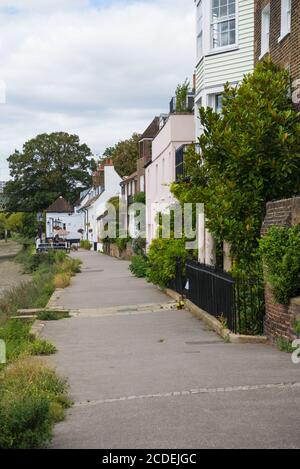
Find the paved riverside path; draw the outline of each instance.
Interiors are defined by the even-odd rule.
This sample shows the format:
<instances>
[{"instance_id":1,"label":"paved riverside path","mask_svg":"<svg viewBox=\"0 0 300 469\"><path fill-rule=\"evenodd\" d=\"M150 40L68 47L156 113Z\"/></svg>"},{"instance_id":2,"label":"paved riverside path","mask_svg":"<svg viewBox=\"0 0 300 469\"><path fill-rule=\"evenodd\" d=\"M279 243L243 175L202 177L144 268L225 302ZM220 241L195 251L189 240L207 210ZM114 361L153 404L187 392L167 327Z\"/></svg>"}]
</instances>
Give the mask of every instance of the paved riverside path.
<instances>
[{"instance_id":1,"label":"paved riverside path","mask_svg":"<svg viewBox=\"0 0 300 469\"><path fill-rule=\"evenodd\" d=\"M84 261L83 272L76 277L71 286L59 295L58 304L80 311L74 318L46 323L43 335L57 345L59 351L53 358L59 371L69 378L74 406L68 411L66 420L56 426L52 448L214 448L300 448L300 365L293 365L289 356L268 345L227 345L188 312L160 308L162 304L169 302L169 298L144 281L131 277L127 263L94 253L79 253L75 255ZM137 304L157 303L157 307L133 309L134 298Z\"/></svg>"}]
</instances>

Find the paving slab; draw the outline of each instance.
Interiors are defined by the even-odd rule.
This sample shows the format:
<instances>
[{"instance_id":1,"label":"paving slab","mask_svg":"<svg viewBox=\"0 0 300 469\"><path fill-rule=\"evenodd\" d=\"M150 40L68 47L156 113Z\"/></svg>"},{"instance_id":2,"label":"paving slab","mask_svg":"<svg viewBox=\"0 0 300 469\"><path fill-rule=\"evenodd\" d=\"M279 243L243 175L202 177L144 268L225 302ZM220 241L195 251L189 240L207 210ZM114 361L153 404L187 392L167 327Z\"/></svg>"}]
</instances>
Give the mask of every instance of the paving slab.
<instances>
[{"instance_id":1,"label":"paving slab","mask_svg":"<svg viewBox=\"0 0 300 469\"><path fill-rule=\"evenodd\" d=\"M56 306L68 309L77 309L113 307L117 306L150 303L164 303L170 299L156 287L142 279L138 279L131 274L129 270L129 262L116 259L102 254L89 251L80 251L72 254L73 257L79 259L83 262L81 273L72 279L71 286L66 289L59 292L58 297L51 306Z\"/></svg>"},{"instance_id":2,"label":"paving slab","mask_svg":"<svg viewBox=\"0 0 300 469\"><path fill-rule=\"evenodd\" d=\"M256 344L237 345L224 343L218 336L188 312L169 309L154 311L152 307L145 311L137 310L126 314L126 303L119 314L85 316L77 315L69 319L47 323L42 334L57 345L58 353L52 358L60 373L69 378L74 406L67 414L67 419L56 426L52 448L197 448L272 447L289 448L300 447L300 366L292 363L290 355L282 353L270 345ZM126 275L121 262L105 258L106 274ZM114 282L109 291L115 299L117 312L120 305L119 282ZM140 290L156 295L144 280ZM158 304L169 300L160 291ZM147 296L143 299L145 304L156 303ZM86 307L91 308L93 301L86 298ZM92 257L85 257L86 265L90 266ZM130 295L129 306L135 305ZM66 297L70 305L72 295ZM109 284L104 274L104 284ZM144 303L139 296L138 304Z\"/></svg>"}]
</instances>

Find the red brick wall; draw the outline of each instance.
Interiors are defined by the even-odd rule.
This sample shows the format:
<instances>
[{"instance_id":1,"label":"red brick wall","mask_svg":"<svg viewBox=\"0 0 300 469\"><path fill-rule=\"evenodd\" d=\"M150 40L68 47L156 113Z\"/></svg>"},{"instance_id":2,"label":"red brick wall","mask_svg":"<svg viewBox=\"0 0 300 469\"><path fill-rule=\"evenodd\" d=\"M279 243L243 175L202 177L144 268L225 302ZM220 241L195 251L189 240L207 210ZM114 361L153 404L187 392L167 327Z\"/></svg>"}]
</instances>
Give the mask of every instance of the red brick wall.
<instances>
[{"instance_id":1,"label":"red brick wall","mask_svg":"<svg viewBox=\"0 0 300 469\"><path fill-rule=\"evenodd\" d=\"M265 332L266 336L272 341L275 341L278 336L283 337L288 340L292 340L296 338L294 327L296 317L300 316L300 301L294 301L292 300L289 306L281 305L274 302L273 296L268 285L266 285L265 293L266 307ZM299 197L268 203L264 222L261 231L262 235L266 234L268 230L271 226L293 226L300 223L300 197Z\"/></svg>"},{"instance_id":2,"label":"red brick wall","mask_svg":"<svg viewBox=\"0 0 300 469\"><path fill-rule=\"evenodd\" d=\"M292 0L292 14L291 33L286 36L282 41L278 42L281 31L281 0L255 0L255 63L259 60L261 51L261 14L264 7L269 3L271 8L270 42L270 55L272 60L279 66L283 68L289 67L291 75L291 81L293 82L300 78L300 0ZM296 106L300 109L300 103Z\"/></svg>"}]
</instances>

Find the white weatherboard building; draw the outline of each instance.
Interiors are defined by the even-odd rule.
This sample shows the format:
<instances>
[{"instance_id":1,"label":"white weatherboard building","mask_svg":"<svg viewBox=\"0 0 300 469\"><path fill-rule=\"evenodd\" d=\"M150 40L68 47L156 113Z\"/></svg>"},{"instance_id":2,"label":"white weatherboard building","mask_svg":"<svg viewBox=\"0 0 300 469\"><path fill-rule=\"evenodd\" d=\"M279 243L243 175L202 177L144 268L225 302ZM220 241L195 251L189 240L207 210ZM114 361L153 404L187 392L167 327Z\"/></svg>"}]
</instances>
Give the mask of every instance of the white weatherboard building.
<instances>
[{"instance_id":1,"label":"white weatherboard building","mask_svg":"<svg viewBox=\"0 0 300 469\"><path fill-rule=\"evenodd\" d=\"M254 65L254 0L195 0L196 8L196 26L197 48L196 81L195 111L196 119L196 135L199 136L201 132L201 125L198 111L201 106L209 106L217 111L221 109L224 84L228 82L233 85L237 85L242 80L244 75L253 71Z\"/></svg>"},{"instance_id":2,"label":"white weatherboard building","mask_svg":"<svg viewBox=\"0 0 300 469\"><path fill-rule=\"evenodd\" d=\"M77 207L74 207L62 197L59 197L46 211L46 238L54 238L56 234L59 230L64 230L68 232L68 235L64 238L74 242L78 242L83 238L80 232L83 228L83 217L82 213L78 212Z\"/></svg>"},{"instance_id":3,"label":"white weatherboard building","mask_svg":"<svg viewBox=\"0 0 300 469\"><path fill-rule=\"evenodd\" d=\"M122 179L115 170L111 160L100 165L101 182L99 186L92 188L86 196L78 210L84 217L84 239L89 240L94 250L102 250L100 233L101 231L101 221L107 209L107 204L111 198L120 196L121 187L120 186Z\"/></svg>"},{"instance_id":4,"label":"white weatherboard building","mask_svg":"<svg viewBox=\"0 0 300 469\"><path fill-rule=\"evenodd\" d=\"M196 129L196 140L202 134L202 129L199 114L199 107L210 107L218 113L222 108L222 93L227 82L232 85L239 85L245 74L253 72L254 66L254 0L194 0L196 7L196 42L197 50L195 107ZM215 243L209 232L205 228L205 218L204 214L199 217L199 261L208 264L216 264L216 250ZM224 269L230 268L229 251L229 246L224 242Z\"/></svg>"}]
</instances>

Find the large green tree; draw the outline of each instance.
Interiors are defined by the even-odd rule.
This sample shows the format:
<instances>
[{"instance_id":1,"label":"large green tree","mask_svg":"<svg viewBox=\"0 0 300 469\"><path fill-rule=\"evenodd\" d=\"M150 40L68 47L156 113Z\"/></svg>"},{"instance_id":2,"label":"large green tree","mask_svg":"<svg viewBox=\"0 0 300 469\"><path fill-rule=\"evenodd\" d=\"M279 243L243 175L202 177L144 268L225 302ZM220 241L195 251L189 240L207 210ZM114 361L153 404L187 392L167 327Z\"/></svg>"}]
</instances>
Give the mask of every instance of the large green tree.
<instances>
[{"instance_id":1,"label":"large green tree","mask_svg":"<svg viewBox=\"0 0 300 469\"><path fill-rule=\"evenodd\" d=\"M121 177L128 176L135 172L137 168L137 161L139 154L139 149L138 145L140 138L140 134L134 133L131 138L117 143L114 147L110 147L106 149L103 156L113 158L114 166L116 170Z\"/></svg>"},{"instance_id":2,"label":"large green tree","mask_svg":"<svg viewBox=\"0 0 300 469\"><path fill-rule=\"evenodd\" d=\"M81 144L78 136L62 132L57 133L41 134L25 143L22 152L16 150L8 159L12 180L5 186L5 194L8 198L6 211L39 211L48 207L55 199L61 195L71 202L75 202L80 192L91 184L91 174L95 167L91 151L86 144Z\"/></svg>"},{"instance_id":3,"label":"large green tree","mask_svg":"<svg viewBox=\"0 0 300 469\"><path fill-rule=\"evenodd\" d=\"M257 65L254 73L245 77L239 87L226 86L223 97L223 108L220 115L209 108L200 110L200 119L205 131L200 139L201 155L191 149L186 162L186 171L190 177L188 182L183 182L173 187L174 192L181 202L201 202L205 204L208 227L219 241L226 241L231 244L233 257L238 260L249 262L256 251L266 204L270 200L284 198L299 194L300 186L300 124L299 115L294 109L289 94L289 75L287 71L277 69L269 60Z\"/></svg>"}]
</instances>

